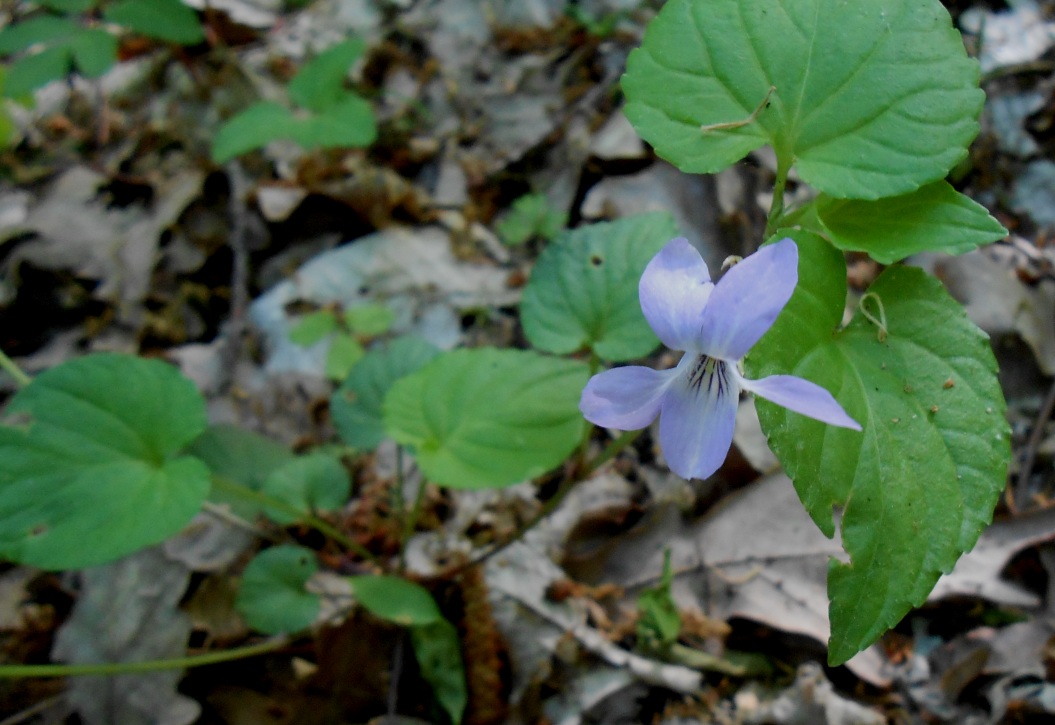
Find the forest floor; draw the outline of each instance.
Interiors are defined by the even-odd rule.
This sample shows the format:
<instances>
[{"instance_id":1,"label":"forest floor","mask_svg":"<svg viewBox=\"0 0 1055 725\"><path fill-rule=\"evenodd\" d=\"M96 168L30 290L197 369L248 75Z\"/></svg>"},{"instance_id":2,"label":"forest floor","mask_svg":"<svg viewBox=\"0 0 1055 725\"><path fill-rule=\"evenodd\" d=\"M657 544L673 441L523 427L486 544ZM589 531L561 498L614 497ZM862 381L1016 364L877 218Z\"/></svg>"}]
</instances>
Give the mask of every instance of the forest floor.
<instances>
[{"instance_id":1,"label":"forest floor","mask_svg":"<svg viewBox=\"0 0 1055 725\"><path fill-rule=\"evenodd\" d=\"M11 107L16 129L0 156L0 347L31 376L85 353L117 350L175 363L206 394L210 423L241 425L301 452L335 442L325 344L298 345L288 331L307 311L370 303L390 307L395 321L380 337L413 332L444 348L466 345L524 346L516 305L535 258L558 229L664 210L711 264L755 250L761 240L773 170L764 151L713 177L686 175L653 154L621 113L620 75L660 3L620 0L316 0L287 8L278 0L208 0L205 42L187 49L125 37L119 65L99 80L49 84L33 105ZM1055 140L1055 1L954 0L946 3L972 54L980 54L986 98L980 134L952 180L1011 230L1007 239L958 257L932 254L909 261L934 273L992 339L1013 432L1013 464L993 525L923 606L847 666L827 668L827 561L839 548L815 529L766 445L750 401L743 402L733 453L712 479L686 482L668 472L649 433L569 495L549 517L485 562L434 586L444 612L460 624L470 697L465 723L760 723L832 725L863 723L1055 723ZM259 657L156 676L0 679L0 723L297 725L427 722L438 716L400 628L359 611ZM259 642L233 607L238 577L261 540L228 534L203 543L187 535L131 557L96 577L0 564L0 664L97 661L100 651L127 660L176 634L176 657ZM306 150L282 140L218 165L209 152L222 121L257 98L277 98L305 59L348 36L361 38L368 48L349 78L377 113L378 138L368 149ZM411 571L435 571L437 542L459 542L461 555L510 539L555 493L542 480L492 491L449 491L429 486L406 560ZM370 455L346 456L355 494L331 519L380 556L399 555L399 522L391 513L399 454L386 442ZM682 562L673 585L691 661L661 663L635 644L639 594L659 581L666 547ZM169 604L109 611L102 621L77 615L92 586L117 601L172 580ZM851 257L851 283L863 288L878 273L875 263ZM360 563L330 557L333 572L359 572ZM5 2L0 26L29 7ZM0 394L13 395L16 383L0 375ZM748 667L728 652L752 653Z\"/></svg>"}]
</instances>

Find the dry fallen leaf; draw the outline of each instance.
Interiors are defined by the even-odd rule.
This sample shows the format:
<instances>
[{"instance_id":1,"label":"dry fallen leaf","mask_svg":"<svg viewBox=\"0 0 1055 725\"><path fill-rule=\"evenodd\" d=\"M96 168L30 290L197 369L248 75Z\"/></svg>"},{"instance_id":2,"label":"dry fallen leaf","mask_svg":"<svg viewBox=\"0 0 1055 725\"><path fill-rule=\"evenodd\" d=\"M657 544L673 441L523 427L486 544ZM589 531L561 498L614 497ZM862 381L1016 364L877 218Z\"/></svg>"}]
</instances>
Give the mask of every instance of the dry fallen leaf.
<instances>
[{"instance_id":1,"label":"dry fallen leaf","mask_svg":"<svg viewBox=\"0 0 1055 725\"><path fill-rule=\"evenodd\" d=\"M165 556L161 546L143 550L112 563L83 570L80 574L81 588L73 613L57 634L52 656L57 660L72 664L140 661L184 657L191 626L190 618L178 608L190 576L189 569ZM176 687L183 674L179 669L145 674L71 678L67 690L67 697L86 725L188 725L196 720L201 711L198 703L178 693Z\"/></svg>"}]
</instances>

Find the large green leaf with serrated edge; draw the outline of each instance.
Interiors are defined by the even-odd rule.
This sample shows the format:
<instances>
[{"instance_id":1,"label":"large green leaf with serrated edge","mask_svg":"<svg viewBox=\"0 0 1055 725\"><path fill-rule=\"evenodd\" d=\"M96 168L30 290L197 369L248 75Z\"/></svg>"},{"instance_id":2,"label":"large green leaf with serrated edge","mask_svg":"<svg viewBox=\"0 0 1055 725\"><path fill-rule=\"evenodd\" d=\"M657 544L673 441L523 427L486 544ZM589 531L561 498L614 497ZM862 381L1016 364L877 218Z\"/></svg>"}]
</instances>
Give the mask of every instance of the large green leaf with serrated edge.
<instances>
[{"instance_id":1,"label":"large green leaf with serrated edge","mask_svg":"<svg viewBox=\"0 0 1055 725\"><path fill-rule=\"evenodd\" d=\"M180 0L120 0L104 9L104 17L107 21L124 27L148 37L183 45L192 45L202 42L205 38L202 27L194 10Z\"/></svg>"},{"instance_id":2,"label":"large green leaf with serrated edge","mask_svg":"<svg viewBox=\"0 0 1055 725\"><path fill-rule=\"evenodd\" d=\"M251 628L266 634L275 634L300 631L311 625L321 610L320 595L306 591L305 584L319 568L313 552L303 547L292 545L280 545L262 551L249 564L243 574L235 605Z\"/></svg>"},{"instance_id":3,"label":"large green leaf with serrated edge","mask_svg":"<svg viewBox=\"0 0 1055 725\"><path fill-rule=\"evenodd\" d=\"M941 251L953 254L963 253L1006 236L1007 232L981 205L957 191L945 181L939 181L905 195L870 201L837 199L823 194L816 200L816 213L834 245L845 250L866 252L877 261L888 264L923 251Z\"/></svg>"},{"instance_id":4,"label":"large green leaf with serrated edge","mask_svg":"<svg viewBox=\"0 0 1055 725\"><path fill-rule=\"evenodd\" d=\"M422 338L407 335L370 350L359 362L332 396L330 402L331 414L339 434L346 443L361 450L373 450L385 439L385 432L382 415L382 405L387 392L397 380L418 370L440 353L436 347Z\"/></svg>"},{"instance_id":5,"label":"large green leaf with serrated edge","mask_svg":"<svg viewBox=\"0 0 1055 725\"><path fill-rule=\"evenodd\" d=\"M922 605L941 573L950 571L961 553L971 548L988 522L1004 484L1010 452L1004 400L996 377L997 366L986 335L968 320L963 310L936 281L917 268L889 267L872 285L849 326L839 330L846 294L846 267L841 253L819 238L806 232L786 231L776 235L794 237L799 247L799 286L770 331L749 354L746 368L750 378L780 373L799 375L826 387L864 428L863 433L832 427L759 400L759 416L771 446L793 480L801 500L820 529L830 537L836 532L832 509L842 507L841 537L851 562L831 561L829 572L831 635L828 661L841 664L893 626L913 607Z\"/></svg>"},{"instance_id":6,"label":"large green leaf with serrated edge","mask_svg":"<svg viewBox=\"0 0 1055 725\"><path fill-rule=\"evenodd\" d=\"M459 488L487 488L511 484L538 476L556 466L579 445L585 424L578 409L579 396L590 374L585 363L549 357L528 351L481 348L449 352L436 358L419 371L399 380L387 394L383 408L384 422L387 433L399 443L411 447L425 477L441 485Z\"/></svg>"},{"instance_id":7,"label":"large green leaf with serrated edge","mask_svg":"<svg viewBox=\"0 0 1055 725\"><path fill-rule=\"evenodd\" d=\"M644 318L637 297L637 283L649 261L678 232L673 218L665 212L654 212L605 223L592 224L564 233L540 255L522 297L520 311L525 334L535 348L558 354L567 354L586 347L607 360L622 361L645 356L658 345L658 340Z\"/></svg>"},{"instance_id":8,"label":"large green leaf with serrated edge","mask_svg":"<svg viewBox=\"0 0 1055 725\"><path fill-rule=\"evenodd\" d=\"M648 27L642 46L631 53L623 83L627 117L658 154L688 172L718 172L764 144L772 145L783 165L794 163L802 179L835 197L872 199L904 193L941 178L965 155L968 143L976 136L984 94L978 87L979 65L968 57L947 12L937 0L890 0L886 2L847 2L843 0L669 0Z\"/></svg>"},{"instance_id":9,"label":"large green leaf with serrated edge","mask_svg":"<svg viewBox=\"0 0 1055 725\"><path fill-rule=\"evenodd\" d=\"M211 486L207 468L200 460L180 454L180 449L205 429L205 404L193 384L168 364L124 355L100 354L73 360L43 373L15 395L5 412L14 420L0 428L0 557L47 569L77 568L106 562L162 540L180 530L197 513Z\"/></svg>"}]
</instances>

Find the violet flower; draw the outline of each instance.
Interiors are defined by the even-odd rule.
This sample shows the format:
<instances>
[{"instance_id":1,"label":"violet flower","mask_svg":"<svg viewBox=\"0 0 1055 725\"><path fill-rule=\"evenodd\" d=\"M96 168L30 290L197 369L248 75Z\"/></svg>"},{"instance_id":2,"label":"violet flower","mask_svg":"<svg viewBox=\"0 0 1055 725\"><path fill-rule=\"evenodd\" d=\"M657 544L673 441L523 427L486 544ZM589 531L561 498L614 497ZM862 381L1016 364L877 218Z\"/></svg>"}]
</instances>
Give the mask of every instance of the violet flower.
<instances>
[{"instance_id":1,"label":"violet flower","mask_svg":"<svg viewBox=\"0 0 1055 725\"><path fill-rule=\"evenodd\" d=\"M772 325L797 285L798 249L790 237L763 248L730 269L717 284L712 284L705 261L683 237L669 242L649 263L639 282L639 298L644 316L661 341L670 348L686 351L676 368L661 371L639 366L618 367L593 376L583 391L579 407L586 419L598 425L623 430L646 428L656 417L660 418L659 441L670 469L684 478L707 478L720 467L731 446L740 391L745 390L791 410L832 425L861 430L827 390L802 378L782 374L751 381L743 377L739 361Z\"/></svg>"}]
</instances>

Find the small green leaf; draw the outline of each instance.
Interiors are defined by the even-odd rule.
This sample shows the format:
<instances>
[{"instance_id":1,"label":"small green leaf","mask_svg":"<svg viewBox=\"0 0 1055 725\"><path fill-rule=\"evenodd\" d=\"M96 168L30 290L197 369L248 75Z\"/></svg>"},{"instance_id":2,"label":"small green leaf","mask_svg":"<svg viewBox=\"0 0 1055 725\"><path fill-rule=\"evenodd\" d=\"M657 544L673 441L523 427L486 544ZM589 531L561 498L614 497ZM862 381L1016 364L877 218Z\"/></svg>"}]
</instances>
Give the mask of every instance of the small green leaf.
<instances>
[{"instance_id":1,"label":"small green leaf","mask_svg":"<svg viewBox=\"0 0 1055 725\"><path fill-rule=\"evenodd\" d=\"M51 47L34 54L24 56L10 66L4 89L4 97L15 98L29 94L50 82L66 78L72 69L72 59L67 47Z\"/></svg>"},{"instance_id":2,"label":"small green leaf","mask_svg":"<svg viewBox=\"0 0 1055 725\"><path fill-rule=\"evenodd\" d=\"M292 137L296 122L288 110L279 104L270 102L260 102L252 105L226 121L217 133L213 141L212 156L215 162L221 164L247 152L263 147L270 142L279 139Z\"/></svg>"},{"instance_id":3,"label":"small green leaf","mask_svg":"<svg viewBox=\"0 0 1055 725\"><path fill-rule=\"evenodd\" d=\"M357 601L372 614L379 618L402 626L427 625L444 619L431 594L419 585L396 576L380 575L363 575L349 578Z\"/></svg>"},{"instance_id":4,"label":"small green leaf","mask_svg":"<svg viewBox=\"0 0 1055 725\"><path fill-rule=\"evenodd\" d=\"M80 27L77 23L71 20L50 15L42 15L37 17L12 24L0 30L0 55L9 55L26 49L34 45L63 40L79 31Z\"/></svg>"},{"instance_id":5,"label":"small green leaf","mask_svg":"<svg viewBox=\"0 0 1055 725\"><path fill-rule=\"evenodd\" d=\"M430 685L436 698L452 722L456 724L461 722L468 699L467 687L461 648L461 642L456 628L445 619L428 624L411 627L410 632L415 654L422 676Z\"/></svg>"},{"instance_id":6,"label":"small green leaf","mask_svg":"<svg viewBox=\"0 0 1055 725\"><path fill-rule=\"evenodd\" d=\"M294 325L289 334L290 341L298 345L307 347L315 344L334 331L337 327L337 318L334 312L330 310L319 310L305 315Z\"/></svg>"},{"instance_id":7,"label":"small green leaf","mask_svg":"<svg viewBox=\"0 0 1055 725\"><path fill-rule=\"evenodd\" d=\"M964 157L978 129L977 118L984 100L977 62L968 58L961 38L939 0L891 0L884 3L831 0L669 0L648 27L641 47L630 54L622 85L628 100L624 114L659 154L686 172L717 173L768 142L783 165L794 164L803 180L835 197L871 199L907 193L941 178Z\"/></svg>"},{"instance_id":8,"label":"small green leaf","mask_svg":"<svg viewBox=\"0 0 1055 725\"><path fill-rule=\"evenodd\" d=\"M117 40L112 34L100 29L91 28L79 30L67 40L67 47L78 72L86 78L96 78L101 76L112 68L116 62L118 45Z\"/></svg>"},{"instance_id":9,"label":"small green leaf","mask_svg":"<svg viewBox=\"0 0 1055 725\"><path fill-rule=\"evenodd\" d=\"M196 13L180 0L121 0L105 8L104 18L111 23L122 26L147 37L187 46L204 42L205 36Z\"/></svg>"},{"instance_id":10,"label":"small green leaf","mask_svg":"<svg viewBox=\"0 0 1055 725\"><path fill-rule=\"evenodd\" d=\"M845 250L866 252L879 263L890 264L922 251L942 251L952 254L960 254L1004 237L1008 233L988 212L984 207L957 191L945 181L938 181L906 195L871 201L835 199L822 194L817 201L817 214L835 246Z\"/></svg>"},{"instance_id":11,"label":"small green leaf","mask_svg":"<svg viewBox=\"0 0 1055 725\"><path fill-rule=\"evenodd\" d=\"M671 216L664 212L654 212L607 223L593 224L567 232L546 248L538 260L521 300L521 316L525 334L535 347L548 352L565 354L590 347L602 358L616 362L645 356L657 346L658 340L644 318L638 300L638 282L649 261L678 232Z\"/></svg>"},{"instance_id":12,"label":"small green leaf","mask_svg":"<svg viewBox=\"0 0 1055 725\"><path fill-rule=\"evenodd\" d=\"M643 590L636 601L641 614L637 627L638 643L660 648L668 647L676 642L681 630L681 616L671 593L673 577L670 561L670 548L664 552L664 563L662 577L657 587Z\"/></svg>"},{"instance_id":13,"label":"small green leaf","mask_svg":"<svg viewBox=\"0 0 1055 725\"><path fill-rule=\"evenodd\" d=\"M259 491L265 479L275 471L295 458L292 452L285 446L271 439L241 427L230 425L216 425L209 428L198 438L186 448L185 452L202 460L214 476L227 478L253 491ZM260 505L241 497L229 495L221 488L214 487L208 498L213 502L227 504L235 514L249 520L256 518L261 511Z\"/></svg>"},{"instance_id":14,"label":"small green leaf","mask_svg":"<svg viewBox=\"0 0 1055 725\"><path fill-rule=\"evenodd\" d=\"M579 397L589 375L587 366L577 361L552 358L528 351L481 348L450 352L436 358L419 371L398 381L387 394L383 408L386 431L399 443L411 447L425 476L436 483L456 488L484 488L502 486L533 478L555 467L579 445L585 424L578 408Z\"/></svg>"},{"instance_id":15,"label":"small green leaf","mask_svg":"<svg viewBox=\"0 0 1055 725\"><path fill-rule=\"evenodd\" d=\"M423 339L414 337L401 337L382 347L370 350L355 367L331 398L330 406L335 425L341 437L347 444L364 451L375 449L386 436L382 418L382 404L388 391L395 382L405 376L418 370L439 353L437 348Z\"/></svg>"},{"instance_id":16,"label":"small green leaf","mask_svg":"<svg viewBox=\"0 0 1055 725\"><path fill-rule=\"evenodd\" d=\"M347 471L335 458L324 453L315 453L295 458L273 472L263 481L261 492L281 500L309 514L317 511L336 510L347 502L349 494L349 481ZM275 521L284 525L292 523L298 519L285 510L266 508L266 513Z\"/></svg>"},{"instance_id":17,"label":"small green leaf","mask_svg":"<svg viewBox=\"0 0 1055 725\"><path fill-rule=\"evenodd\" d=\"M120 355L102 354L72 360L42 374L14 396L6 413L30 417L28 426L0 425L0 556L28 565L49 569L76 568L103 563L158 542L180 530L198 512L210 486L208 470L201 461L178 452L206 428L204 402L193 384L167 363Z\"/></svg>"},{"instance_id":18,"label":"small green leaf","mask_svg":"<svg viewBox=\"0 0 1055 725\"><path fill-rule=\"evenodd\" d=\"M378 618L409 627L417 661L423 677L429 682L437 699L455 724L460 722L467 700L467 693L460 641L457 631L442 615L431 594L421 586L398 577L371 575L350 578L355 595L360 604Z\"/></svg>"},{"instance_id":19,"label":"small green leaf","mask_svg":"<svg viewBox=\"0 0 1055 725\"><path fill-rule=\"evenodd\" d=\"M839 665L870 644L914 607L922 605L941 573L950 571L961 553L971 548L988 522L1006 479L1010 433L994 358L987 339L937 281L916 268L891 266L873 283L849 326L839 330L846 294L846 267L841 253L809 233L784 230L775 236L792 236L799 245L799 283L794 295L772 328L748 356L747 371L752 379L775 373L798 375L826 387L864 428L863 433L828 426L761 400L756 402L762 426L811 517L828 537L835 533L834 509L842 508L841 535L851 563L832 561L829 568L831 636L828 661Z\"/></svg>"},{"instance_id":20,"label":"small green leaf","mask_svg":"<svg viewBox=\"0 0 1055 725\"><path fill-rule=\"evenodd\" d=\"M251 561L244 572L235 605L251 628L266 634L302 631L313 623L322 609L319 595L307 592L304 585L319 568L312 551L299 546L281 545L263 551Z\"/></svg>"},{"instance_id":21,"label":"small green leaf","mask_svg":"<svg viewBox=\"0 0 1055 725\"><path fill-rule=\"evenodd\" d=\"M351 147L365 147L373 143L377 136L376 122L373 110L369 103L355 94L346 93L340 102L324 112L307 119L300 119L292 129L290 137L305 149Z\"/></svg>"},{"instance_id":22,"label":"small green leaf","mask_svg":"<svg viewBox=\"0 0 1055 725\"><path fill-rule=\"evenodd\" d=\"M365 351L362 345L354 338L344 332L340 332L333 337L325 361L325 374L327 378L336 381L344 380L355 366L365 355Z\"/></svg>"},{"instance_id":23,"label":"small green leaf","mask_svg":"<svg viewBox=\"0 0 1055 725\"><path fill-rule=\"evenodd\" d=\"M522 244L535 237L547 240L555 238L563 229L567 221L567 215L552 208L546 195L541 193L523 195L514 202L509 213L495 228L506 245L515 245Z\"/></svg>"},{"instance_id":24,"label":"small green leaf","mask_svg":"<svg viewBox=\"0 0 1055 725\"><path fill-rule=\"evenodd\" d=\"M96 5L97 0L41 0L40 4L44 7L62 13L82 13L88 11Z\"/></svg>"},{"instance_id":25,"label":"small green leaf","mask_svg":"<svg viewBox=\"0 0 1055 725\"><path fill-rule=\"evenodd\" d=\"M346 309L344 313L344 322L353 334L364 337L375 337L389 331L395 319L395 314L390 308L382 304L365 304Z\"/></svg>"},{"instance_id":26,"label":"small green leaf","mask_svg":"<svg viewBox=\"0 0 1055 725\"><path fill-rule=\"evenodd\" d=\"M357 37L339 43L327 49L305 64L290 83L288 89L290 97L294 103L303 108L322 114L332 109L345 99L347 93L344 88L344 81L353 63L361 57L366 48L365 42Z\"/></svg>"}]
</instances>

